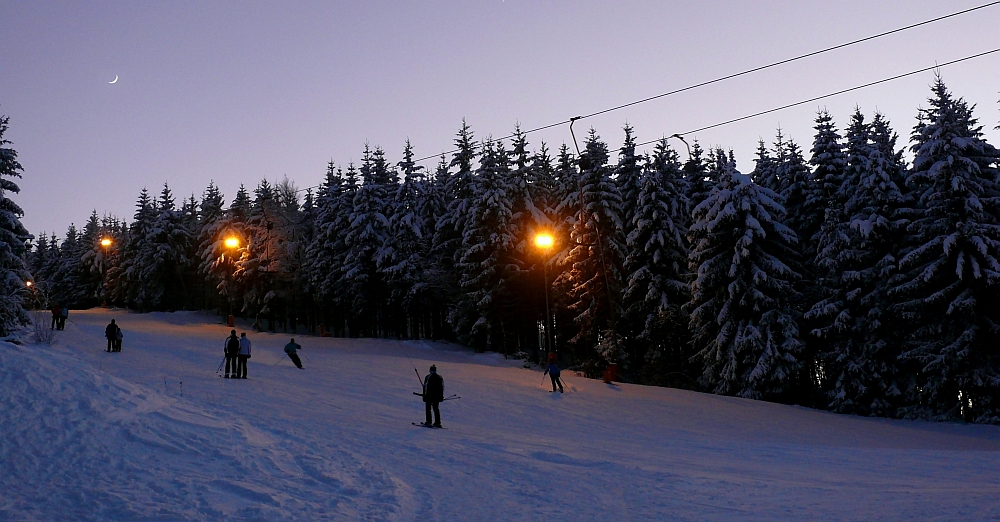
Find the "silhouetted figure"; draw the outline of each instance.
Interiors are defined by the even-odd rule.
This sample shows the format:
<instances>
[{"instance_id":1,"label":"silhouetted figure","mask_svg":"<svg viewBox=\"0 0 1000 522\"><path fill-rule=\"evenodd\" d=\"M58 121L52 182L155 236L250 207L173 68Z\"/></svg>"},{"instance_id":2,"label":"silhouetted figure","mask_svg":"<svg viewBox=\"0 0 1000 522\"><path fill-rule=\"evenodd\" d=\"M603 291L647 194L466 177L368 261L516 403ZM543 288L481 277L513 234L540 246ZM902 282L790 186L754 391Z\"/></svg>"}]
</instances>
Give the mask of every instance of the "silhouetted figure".
<instances>
[{"instance_id":1,"label":"silhouetted figure","mask_svg":"<svg viewBox=\"0 0 1000 522\"><path fill-rule=\"evenodd\" d=\"M284 346L284 350L290 359L295 365L298 369L303 369L303 367L300 359L296 352L299 349L301 349L301 346L294 342L294 338L291 338L290 342Z\"/></svg>"},{"instance_id":2,"label":"silhouetted figure","mask_svg":"<svg viewBox=\"0 0 1000 522\"><path fill-rule=\"evenodd\" d=\"M241 333L241 337L239 341L239 349L237 357L237 364L236 374L233 378L247 379L247 361L251 356L251 343L245 333Z\"/></svg>"},{"instance_id":3,"label":"silhouetted figure","mask_svg":"<svg viewBox=\"0 0 1000 522\"><path fill-rule=\"evenodd\" d=\"M432 365L429 370L430 373L425 377L423 387L423 400L425 404L425 426L442 427L441 424L439 405L444 399L444 390L443 379L437 373L436 365ZM434 415L434 421L432 425L432 410Z\"/></svg>"},{"instance_id":4,"label":"silhouetted figure","mask_svg":"<svg viewBox=\"0 0 1000 522\"><path fill-rule=\"evenodd\" d=\"M106 352L118 351L118 347L119 345L118 340L121 333L120 329L116 323L113 318L106 328L105 333L108 343Z\"/></svg>"},{"instance_id":5,"label":"silhouetted figure","mask_svg":"<svg viewBox=\"0 0 1000 522\"><path fill-rule=\"evenodd\" d=\"M543 375L548 374L550 377L552 384L552 392L556 391L558 385L558 391L561 393L565 392L560 377L560 370L553 358L550 361Z\"/></svg>"},{"instance_id":6,"label":"silhouetted figure","mask_svg":"<svg viewBox=\"0 0 1000 522\"><path fill-rule=\"evenodd\" d=\"M226 338L224 343L225 365L225 378L230 378L230 375L236 377L237 367L237 359L240 349L240 341L236 334L236 330L232 330L230 336Z\"/></svg>"}]
</instances>

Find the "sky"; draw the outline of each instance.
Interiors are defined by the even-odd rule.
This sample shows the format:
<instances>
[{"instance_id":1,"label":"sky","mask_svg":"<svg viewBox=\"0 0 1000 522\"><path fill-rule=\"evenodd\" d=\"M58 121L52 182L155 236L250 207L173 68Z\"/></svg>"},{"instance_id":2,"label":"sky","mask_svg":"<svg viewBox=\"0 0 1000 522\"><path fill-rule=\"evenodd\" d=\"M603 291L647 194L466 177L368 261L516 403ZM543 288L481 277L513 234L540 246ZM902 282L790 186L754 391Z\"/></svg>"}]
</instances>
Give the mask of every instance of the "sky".
<instances>
[{"instance_id":1,"label":"sky","mask_svg":"<svg viewBox=\"0 0 1000 522\"><path fill-rule=\"evenodd\" d=\"M14 199L25 211L22 221L32 233L55 232L62 236L70 223L82 224L93 210L131 220L142 187L157 195L167 182L177 199L200 194L213 180L230 201L241 183L251 189L261 181L288 178L302 188L320 184L330 160L341 166L360 159L365 144L384 148L389 159L397 162L408 138L419 158L448 152L464 117L478 138L509 136L517 123L528 130L983 4L987 0L798 2L681 1L621 0L614 2L497 0L486 1L244 2L0 2L0 114L11 117L7 135L25 170ZM649 141L998 48L1000 4L963 15L774 68L582 120L573 127L579 137L591 127L616 150L621 144L625 123L634 126L638 141ZM906 144L919 107L925 106L935 74L928 72L686 136L689 141L734 150L740 171L750 172L758 139L772 143L777 128L809 151L816 110L827 108L842 129L855 107L885 114ZM1000 146L1000 52L939 69L951 92L974 104L988 141ZM573 142L567 125L528 135L533 150L544 140L551 150Z\"/></svg>"}]
</instances>

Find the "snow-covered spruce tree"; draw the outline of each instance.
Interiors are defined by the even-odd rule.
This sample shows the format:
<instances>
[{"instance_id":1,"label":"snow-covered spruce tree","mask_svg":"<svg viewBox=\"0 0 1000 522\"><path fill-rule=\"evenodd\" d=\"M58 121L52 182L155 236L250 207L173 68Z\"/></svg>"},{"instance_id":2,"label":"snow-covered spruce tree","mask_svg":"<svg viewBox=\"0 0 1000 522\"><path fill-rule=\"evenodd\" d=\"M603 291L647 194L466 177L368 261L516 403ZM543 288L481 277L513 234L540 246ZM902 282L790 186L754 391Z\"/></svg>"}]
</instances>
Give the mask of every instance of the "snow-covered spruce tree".
<instances>
[{"instance_id":1,"label":"snow-covered spruce tree","mask_svg":"<svg viewBox=\"0 0 1000 522\"><path fill-rule=\"evenodd\" d=\"M623 200L622 217L625 228L623 232L625 236L629 235L634 227L633 218L636 211L635 203L640 189L641 179L644 174L641 157L636 154L636 141L633 129L630 125L626 124L624 128L625 137L623 145L619 150L619 156L618 163L615 167L613 176L617 184Z\"/></svg>"},{"instance_id":2,"label":"snow-covered spruce tree","mask_svg":"<svg viewBox=\"0 0 1000 522\"><path fill-rule=\"evenodd\" d=\"M0 334L5 336L15 329L30 322L24 307L25 301L25 283L30 277L24 262L26 242L32 238L20 221L24 213L20 207L8 197L9 193L17 193L21 190L11 178L21 178L23 169L17 160L17 151L6 146L12 143L4 137L9 125L9 117L0 115Z\"/></svg>"},{"instance_id":3,"label":"snow-covered spruce tree","mask_svg":"<svg viewBox=\"0 0 1000 522\"><path fill-rule=\"evenodd\" d=\"M145 286L147 300L143 303L146 307L154 309L173 310L183 309L188 297L188 289L185 275L190 270L192 263L191 255L193 242L193 231L187 228L183 214L176 207L173 195L167 184L164 184L157 206L157 213L151 228L147 231L145 246L140 255L143 259L142 270L140 274L141 284Z\"/></svg>"},{"instance_id":4,"label":"snow-covered spruce tree","mask_svg":"<svg viewBox=\"0 0 1000 522\"><path fill-rule=\"evenodd\" d=\"M343 333L341 329L346 323L347 312L346 293L342 285L343 269L348 252L344 238L349 228L354 196L357 190L357 178L355 168L351 164L346 174L331 161L328 166L325 180L319 190L316 203L315 235L306 252L307 268L310 285L314 293L314 299L323 306L325 312L318 318L321 324L337 333Z\"/></svg>"},{"instance_id":5,"label":"snow-covered spruce tree","mask_svg":"<svg viewBox=\"0 0 1000 522\"><path fill-rule=\"evenodd\" d=\"M108 267L106 256L110 253L110 248L106 248L101 245L101 240L104 235L104 228L97 213L94 209L80 236L81 258L81 268L78 278L78 282L80 294L79 305L89 307L102 302L105 297L102 286L102 277Z\"/></svg>"},{"instance_id":6,"label":"snow-covered spruce tree","mask_svg":"<svg viewBox=\"0 0 1000 522\"><path fill-rule=\"evenodd\" d=\"M838 412L880 416L894 415L901 394L898 382L898 325L891 315L887 284L896 271L896 261L907 222L900 211L905 199L897 184L905 170L900 154L895 149L896 136L879 114L871 124L866 124L860 110L856 110L846 133L847 165L838 201L844 201L843 211L831 215L842 216L841 220L828 219L820 233L816 263L826 282L822 298L805 315L814 322L813 333L825 341L822 369L828 391L829 407Z\"/></svg>"},{"instance_id":7,"label":"snow-covered spruce tree","mask_svg":"<svg viewBox=\"0 0 1000 522\"><path fill-rule=\"evenodd\" d=\"M460 251L461 255L457 264L463 295L453 320L457 333L468 336L469 341L474 347L502 351L504 338L504 319L512 298L511 288L512 280L517 276L518 268L514 255L518 239L514 233L514 216L508 183L510 167L506 150L501 143L488 139L481 144L480 165L474 177L471 192L473 196L467 212Z\"/></svg>"},{"instance_id":8,"label":"snow-covered spruce tree","mask_svg":"<svg viewBox=\"0 0 1000 522\"><path fill-rule=\"evenodd\" d=\"M409 320L420 315L424 306L424 288L421 279L430 245L430 236L426 227L427 221L421 216L419 205L427 192L428 181L424 168L413 161L414 155L411 143L407 139L403 154L403 159L397 164L402 180L391 199L391 213L389 219L391 249L381 261L379 266L386 280L389 290L389 299L393 307L400 311L395 329L407 338L418 337L420 322Z\"/></svg>"},{"instance_id":9,"label":"snow-covered spruce tree","mask_svg":"<svg viewBox=\"0 0 1000 522\"><path fill-rule=\"evenodd\" d=\"M691 316L690 324L697 361L703 364L702 383L715 393L758 399L781 400L801 366L798 355L801 350L796 314L791 305L797 300L794 282L799 276L788 262L795 259L795 234L775 218L784 213L774 192L754 184L747 175L740 174L721 150L714 153L719 180L709 197L693 210L694 222L690 231L691 245L690 266L697 276L692 285Z\"/></svg>"},{"instance_id":10,"label":"snow-covered spruce tree","mask_svg":"<svg viewBox=\"0 0 1000 522\"><path fill-rule=\"evenodd\" d=\"M777 164L779 182L781 189L779 195L785 211L784 223L799 236L798 232L812 223L821 224L824 216L820 214L818 218L811 214L805 203L810 191L811 179L811 173L802 155L801 148L791 139L784 140L779 129L778 140L775 144L773 153ZM801 253L801 245L796 247Z\"/></svg>"},{"instance_id":11,"label":"snow-covered spruce tree","mask_svg":"<svg viewBox=\"0 0 1000 522\"><path fill-rule=\"evenodd\" d=\"M683 168L685 185L685 194L692 209L703 201L710 193L714 185L715 181L708 177L708 166L704 155L704 151L696 140L692 147L690 156L684 164Z\"/></svg>"},{"instance_id":12,"label":"snow-covered spruce tree","mask_svg":"<svg viewBox=\"0 0 1000 522\"><path fill-rule=\"evenodd\" d=\"M611 176L612 170L608 165L608 147L591 128L581 156L581 165L588 166L580 173L577 200L583 202L571 229L569 254L561 261L567 269L559 275L557 281L564 280L569 283L569 307L578 330L568 342L576 347L574 355L588 357L601 340L617 327L617 322L621 315L622 265L625 250L622 217L622 198L617 186ZM609 362L621 362L624 355L617 344L611 345L606 344L612 352L595 354Z\"/></svg>"},{"instance_id":13,"label":"snow-covered spruce tree","mask_svg":"<svg viewBox=\"0 0 1000 522\"><path fill-rule=\"evenodd\" d=\"M778 177L778 166L781 160L776 160L771 151L767 149L763 140L758 140L757 156L755 160L755 169L750 175L752 181L756 184L769 189L779 195L781 191L781 183ZM781 143L780 129L779 134L776 154L781 154L779 147L783 146Z\"/></svg>"},{"instance_id":14,"label":"snow-covered spruce tree","mask_svg":"<svg viewBox=\"0 0 1000 522\"><path fill-rule=\"evenodd\" d=\"M147 189L143 187L136 204L136 212L129 227L128 239L122 246L122 262L120 266L120 273L116 274L117 282L113 296L114 300L137 308L141 311L148 311L152 309L153 297L151 293L153 289L143 278L150 269L151 257L148 237L153 229L158 212L155 200L151 198Z\"/></svg>"},{"instance_id":15,"label":"snow-covered spruce tree","mask_svg":"<svg viewBox=\"0 0 1000 522\"><path fill-rule=\"evenodd\" d=\"M455 308L460 301L460 286L458 282L458 270L454 267L461 254L462 232L472 196L471 192L473 173L473 163L477 154L473 131L463 119L461 128L457 134L454 142L457 150L453 155L446 171L439 168L435 177L438 187L447 203L447 208L435 223L430 262L433 272L435 284L449 307L445 313L446 321L449 328L456 328L453 319L464 316L464 312Z\"/></svg>"},{"instance_id":16,"label":"snow-covered spruce tree","mask_svg":"<svg viewBox=\"0 0 1000 522\"><path fill-rule=\"evenodd\" d=\"M239 255L239 246L245 244L242 232L242 224L237 225L228 218L224 203L224 197L220 189L211 181L203 194L200 204L200 217L195 239L197 246L196 260L198 264L198 272L211 290L207 296L207 302L218 307L223 314L232 313L234 292L233 285L236 267L235 262ZM226 239L231 237L238 239L238 246L226 246Z\"/></svg>"},{"instance_id":17,"label":"snow-covered spruce tree","mask_svg":"<svg viewBox=\"0 0 1000 522\"><path fill-rule=\"evenodd\" d=\"M636 338L629 345L630 366L636 371L642 368L642 381L658 384L672 382L667 374L684 370L688 359L687 318L680 308L690 300L689 287L686 277L689 251L686 240L687 229L685 225L690 212L684 192L680 160L664 138L655 147L654 154L642 171L634 198L631 231L626 238L627 254L625 261L626 285L623 298L630 337Z\"/></svg>"},{"instance_id":18,"label":"snow-covered spruce tree","mask_svg":"<svg viewBox=\"0 0 1000 522\"><path fill-rule=\"evenodd\" d=\"M381 336L380 326L384 323L385 304L388 297L388 288L379 267L383 260L391 259L392 252L390 223L388 214L392 208L391 202L397 188L397 173L387 165L383 150L377 147L373 150L366 146L363 156L360 173L363 180L354 197L349 226L345 238L347 253L342 280L351 311L362 333L369 336Z\"/></svg>"},{"instance_id":19,"label":"snow-covered spruce tree","mask_svg":"<svg viewBox=\"0 0 1000 522\"><path fill-rule=\"evenodd\" d=\"M899 262L900 276L891 290L911 327L901 358L915 377L906 391L908 405L901 410L905 416L972 420L978 422L1000 422L1000 355L1000 298L1000 189L997 182L998 150L985 141L971 108L962 98L954 99L939 76L934 83L928 109L921 109L911 137L914 160L907 182L917 200L917 211L909 228L909 247Z\"/></svg>"}]
</instances>

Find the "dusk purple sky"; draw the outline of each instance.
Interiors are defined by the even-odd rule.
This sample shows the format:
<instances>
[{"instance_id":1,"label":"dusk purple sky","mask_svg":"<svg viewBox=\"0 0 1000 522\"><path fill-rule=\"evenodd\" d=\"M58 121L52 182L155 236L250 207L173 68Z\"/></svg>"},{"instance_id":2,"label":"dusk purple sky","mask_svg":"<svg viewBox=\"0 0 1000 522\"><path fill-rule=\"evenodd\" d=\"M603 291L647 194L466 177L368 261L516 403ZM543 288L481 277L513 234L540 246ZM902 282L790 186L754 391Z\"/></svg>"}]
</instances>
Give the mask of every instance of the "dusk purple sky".
<instances>
[{"instance_id":1,"label":"dusk purple sky","mask_svg":"<svg viewBox=\"0 0 1000 522\"><path fill-rule=\"evenodd\" d=\"M985 0L935 1L755 2L627 0L612 2L499 1L230 3L170 2L63 3L6 1L0 4L0 112L10 117L9 138L25 170L16 200L26 212L23 222L32 233L56 231L61 237L71 221L81 225L93 209L131 220L137 195L144 186L156 194L167 181L178 198L201 194L211 179L222 188L228 204L241 182L251 189L263 178L279 180L286 175L302 188L320 183L329 159L341 165L358 160L365 143L383 147L395 163L408 137L421 158L448 150L464 116L478 137L509 135L516 123L533 128L982 4ZM592 125L613 149L621 144L623 123L631 123L643 142L1000 47L1000 5L761 72L585 120L575 126L583 132ZM905 144L919 106L925 105L934 73L926 73L688 136L704 144L734 149L741 171L750 171L758 137L770 143L778 126L808 151L816 109L826 106L842 129L856 104L869 116L877 109L887 115ZM948 88L974 104L989 141L999 146L1000 57L999 53L941 69ZM571 139L566 125L528 136L534 149L542 139L554 150Z\"/></svg>"}]
</instances>

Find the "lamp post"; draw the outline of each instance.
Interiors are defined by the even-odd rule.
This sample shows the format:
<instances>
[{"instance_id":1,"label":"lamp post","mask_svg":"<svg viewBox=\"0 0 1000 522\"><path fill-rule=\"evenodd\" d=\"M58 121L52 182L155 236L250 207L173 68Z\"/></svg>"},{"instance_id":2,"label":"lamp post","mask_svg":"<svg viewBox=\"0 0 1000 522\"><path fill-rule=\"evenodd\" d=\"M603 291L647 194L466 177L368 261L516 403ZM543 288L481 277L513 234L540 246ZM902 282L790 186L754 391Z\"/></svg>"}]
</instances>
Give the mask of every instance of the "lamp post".
<instances>
[{"instance_id":1,"label":"lamp post","mask_svg":"<svg viewBox=\"0 0 1000 522\"><path fill-rule=\"evenodd\" d=\"M103 252L103 259L101 264L102 278L102 289L104 293L103 306L107 306L107 266L109 262L109 250L113 243L112 239L108 237L103 237L100 242Z\"/></svg>"},{"instance_id":2,"label":"lamp post","mask_svg":"<svg viewBox=\"0 0 1000 522\"><path fill-rule=\"evenodd\" d=\"M547 274L547 265L550 258L546 255L554 245L554 237L549 233L545 232L537 233L534 239L535 246L542 251L544 256L543 263L543 278L545 302L545 322L544 327L547 353L551 353L553 349L551 335L551 314L550 310Z\"/></svg>"},{"instance_id":3,"label":"lamp post","mask_svg":"<svg viewBox=\"0 0 1000 522\"><path fill-rule=\"evenodd\" d=\"M231 327L234 326L234 319L232 311L233 307L232 290L232 271L227 269L227 278L230 283L227 289L227 301L229 302L230 308L227 325ZM240 247L240 239L234 235L229 235L224 241L224 246L231 252L238 250ZM230 260L234 257L231 253Z\"/></svg>"}]
</instances>

